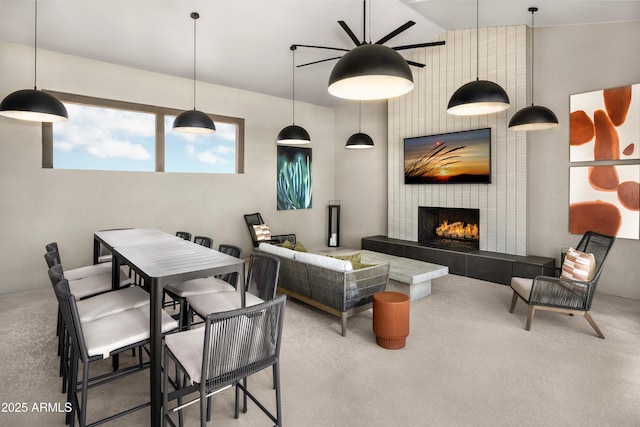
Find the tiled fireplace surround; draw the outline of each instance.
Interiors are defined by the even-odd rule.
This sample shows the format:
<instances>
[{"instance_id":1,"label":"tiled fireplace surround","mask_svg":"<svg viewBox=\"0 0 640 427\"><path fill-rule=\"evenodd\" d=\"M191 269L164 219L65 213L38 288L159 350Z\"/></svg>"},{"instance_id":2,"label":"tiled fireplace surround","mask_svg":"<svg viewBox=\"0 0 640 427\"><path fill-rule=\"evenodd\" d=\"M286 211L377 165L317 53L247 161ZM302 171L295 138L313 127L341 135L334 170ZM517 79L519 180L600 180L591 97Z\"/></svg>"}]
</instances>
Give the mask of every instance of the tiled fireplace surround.
<instances>
[{"instance_id":1,"label":"tiled fireplace surround","mask_svg":"<svg viewBox=\"0 0 640 427\"><path fill-rule=\"evenodd\" d=\"M447 41L445 46L421 49L410 58L427 66L414 71L414 90L407 95L388 100L388 130L389 134L388 155L388 237L417 242L419 229L418 210L420 206L479 209L480 250L526 256L527 204L527 167L526 132L514 132L507 129L508 118L516 111L527 105L527 45L531 31L525 26L479 28L479 77L497 82L506 90L512 105L506 112L474 117L460 117L447 114L446 109L449 97L461 85L476 78L476 43L475 30L446 31L440 38ZM409 137L474 129L492 127L492 184L479 184L404 185L403 175L403 139Z\"/></svg>"}]
</instances>

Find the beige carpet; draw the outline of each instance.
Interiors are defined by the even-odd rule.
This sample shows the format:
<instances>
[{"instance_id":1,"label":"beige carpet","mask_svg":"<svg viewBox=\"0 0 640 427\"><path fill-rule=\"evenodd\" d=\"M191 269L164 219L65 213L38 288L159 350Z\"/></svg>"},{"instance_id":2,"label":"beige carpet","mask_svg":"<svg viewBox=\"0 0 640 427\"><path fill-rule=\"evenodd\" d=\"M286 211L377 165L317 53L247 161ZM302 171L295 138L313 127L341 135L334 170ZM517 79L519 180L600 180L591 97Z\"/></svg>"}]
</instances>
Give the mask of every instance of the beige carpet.
<instances>
[{"instance_id":1,"label":"beige carpet","mask_svg":"<svg viewBox=\"0 0 640 427\"><path fill-rule=\"evenodd\" d=\"M295 301L288 301L281 361L284 426L640 426L640 301L597 295L591 312L607 339L598 339L584 318L537 311L531 332L524 331L525 305L519 301L515 315L508 312L512 292L508 287L451 275L433 281L432 295L411 303L411 332L405 349L392 351L377 347L371 326L371 310L349 320L347 337L340 336L340 320ZM0 351L0 402L0 426L64 426L64 413L36 411L40 403L65 405L57 372L55 329L56 304L51 289L0 296L0 327L3 341ZM148 393L146 372L89 392L90 421L125 404L144 402ZM267 426L271 423L254 405L237 420L233 418L233 391L228 390L215 397L211 426ZM250 387L269 408L275 407L269 371L250 378ZM107 424L111 426L149 425L148 409ZM197 404L186 410L187 425L197 425L198 409ZM9 413L12 403L27 403L27 413ZM108 361L97 368L108 369Z\"/></svg>"}]
</instances>

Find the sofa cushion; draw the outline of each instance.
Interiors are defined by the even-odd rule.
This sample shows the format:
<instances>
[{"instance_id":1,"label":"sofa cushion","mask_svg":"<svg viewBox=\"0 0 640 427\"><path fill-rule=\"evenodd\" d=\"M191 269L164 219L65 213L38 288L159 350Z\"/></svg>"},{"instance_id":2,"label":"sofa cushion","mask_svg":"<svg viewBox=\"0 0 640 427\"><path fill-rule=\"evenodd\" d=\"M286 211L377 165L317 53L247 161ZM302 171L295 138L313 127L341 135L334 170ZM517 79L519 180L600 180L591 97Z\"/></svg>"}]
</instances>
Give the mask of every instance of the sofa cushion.
<instances>
[{"instance_id":1,"label":"sofa cushion","mask_svg":"<svg viewBox=\"0 0 640 427\"><path fill-rule=\"evenodd\" d=\"M262 251L270 254L283 257L283 258L294 259L295 252L293 250L278 246L266 243L259 243L258 249Z\"/></svg>"},{"instance_id":2,"label":"sofa cushion","mask_svg":"<svg viewBox=\"0 0 640 427\"><path fill-rule=\"evenodd\" d=\"M357 253L345 255L329 255L330 257L342 260L349 261L353 264L360 264L361 262L361 254L362 253L358 252Z\"/></svg>"},{"instance_id":3,"label":"sofa cushion","mask_svg":"<svg viewBox=\"0 0 640 427\"><path fill-rule=\"evenodd\" d=\"M567 252L565 258L562 268L561 278L583 281L590 281L593 277L595 273L595 258L593 254L588 254L574 249L570 247Z\"/></svg>"},{"instance_id":4,"label":"sofa cushion","mask_svg":"<svg viewBox=\"0 0 640 427\"><path fill-rule=\"evenodd\" d=\"M354 269L350 261L346 261L333 258L321 255L303 252L295 252L294 258L295 260L320 267L326 268L332 270L344 272L351 271Z\"/></svg>"},{"instance_id":5,"label":"sofa cushion","mask_svg":"<svg viewBox=\"0 0 640 427\"><path fill-rule=\"evenodd\" d=\"M254 236L256 241L260 241L271 240L271 234L269 226L266 224L261 224L257 225L253 225L253 230Z\"/></svg>"}]
</instances>

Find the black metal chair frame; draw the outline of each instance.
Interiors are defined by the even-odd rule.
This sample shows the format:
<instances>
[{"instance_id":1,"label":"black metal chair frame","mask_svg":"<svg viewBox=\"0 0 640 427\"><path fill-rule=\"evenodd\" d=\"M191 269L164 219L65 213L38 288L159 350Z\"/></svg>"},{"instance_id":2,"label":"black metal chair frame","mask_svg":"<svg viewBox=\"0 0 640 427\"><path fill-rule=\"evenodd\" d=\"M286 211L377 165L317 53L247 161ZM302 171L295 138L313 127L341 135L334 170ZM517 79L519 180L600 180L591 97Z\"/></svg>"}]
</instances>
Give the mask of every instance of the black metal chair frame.
<instances>
[{"instance_id":1,"label":"black metal chair frame","mask_svg":"<svg viewBox=\"0 0 640 427\"><path fill-rule=\"evenodd\" d=\"M593 278L589 281L580 281L542 275L534 277L528 301L514 289L509 311L513 314L518 299L522 299L528 306L528 311L525 329L530 330L533 317L536 310L544 310L564 313L572 315L576 314L583 315L599 337L605 339L604 335L589 313L596 288L602 272L605 261L616 239L614 236L610 236L591 231L587 231L583 236L575 249L587 253L593 253L596 263L596 268ZM514 263L514 269L524 269L519 263ZM513 277L523 277L515 272ZM560 268L555 272L559 276Z\"/></svg>"},{"instance_id":2,"label":"black metal chair frame","mask_svg":"<svg viewBox=\"0 0 640 427\"><path fill-rule=\"evenodd\" d=\"M290 242L295 246L296 240L296 235L292 233L288 234L272 235L270 240L262 240L258 241L256 240L253 225L261 225L265 223L260 213L257 212L252 214L245 214L244 218L254 247L258 247L260 243L281 244L288 240Z\"/></svg>"},{"instance_id":3,"label":"black metal chair frame","mask_svg":"<svg viewBox=\"0 0 640 427\"><path fill-rule=\"evenodd\" d=\"M182 426L182 409L196 402L200 402L200 412L201 426L207 426L208 398L235 385L235 418L239 418L239 392L243 392L243 413L247 413L247 396L279 427L282 423L279 365L286 296L282 296L257 305L236 310L207 315L205 320L201 377L207 380L192 384L186 378L186 370L171 350L165 345L163 380L163 425L169 424L176 426L170 415L179 411L179 425ZM276 412L275 416L249 391L246 382L246 378L269 367L273 367L274 386L276 397ZM177 372L175 380L170 379L168 373L170 360L175 363L177 370L184 373L185 377L182 382ZM198 391L198 396L183 404L183 398ZM230 359L230 349L224 344L232 344L236 357ZM177 399L177 404L171 408L169 404ZM169 391L170 383L175 391Z\"/></svg>"},{"instance_id":4,"label":"black metal chair frame","mask_svg":"<svg viewBox=\"0 0 640 427\"><path fill-rule=\"evenodd\" d=\"M177 231L176 234L176 236L181 238L185 240L191 241L192 235L190 232L181 231Z\"/></svg>"}]
</instances>

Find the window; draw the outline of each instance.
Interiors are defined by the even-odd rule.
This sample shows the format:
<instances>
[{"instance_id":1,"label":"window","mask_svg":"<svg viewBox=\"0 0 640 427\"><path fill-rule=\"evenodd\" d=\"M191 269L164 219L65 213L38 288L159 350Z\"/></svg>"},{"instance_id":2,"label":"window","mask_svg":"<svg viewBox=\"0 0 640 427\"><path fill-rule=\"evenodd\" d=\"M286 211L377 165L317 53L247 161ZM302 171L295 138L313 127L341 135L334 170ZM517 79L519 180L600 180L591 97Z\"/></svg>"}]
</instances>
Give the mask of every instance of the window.
<instances>
[{"instance_id":1,"label":"window","mask_svg":"<svg viewBox=\"0 0 640 427\"><path fill-rule=\"evenodd\" d=\"M54 93L65 105L69 113L69 120L61 123L43 123L43 168L93 170L204 173L222 173L226 174L243 173L243 149L244 119L212 115L217 132L207 135L184 134L171 131L173 120L181 111L151 106L59 93Z\"/></svg>"}]
</instances>

